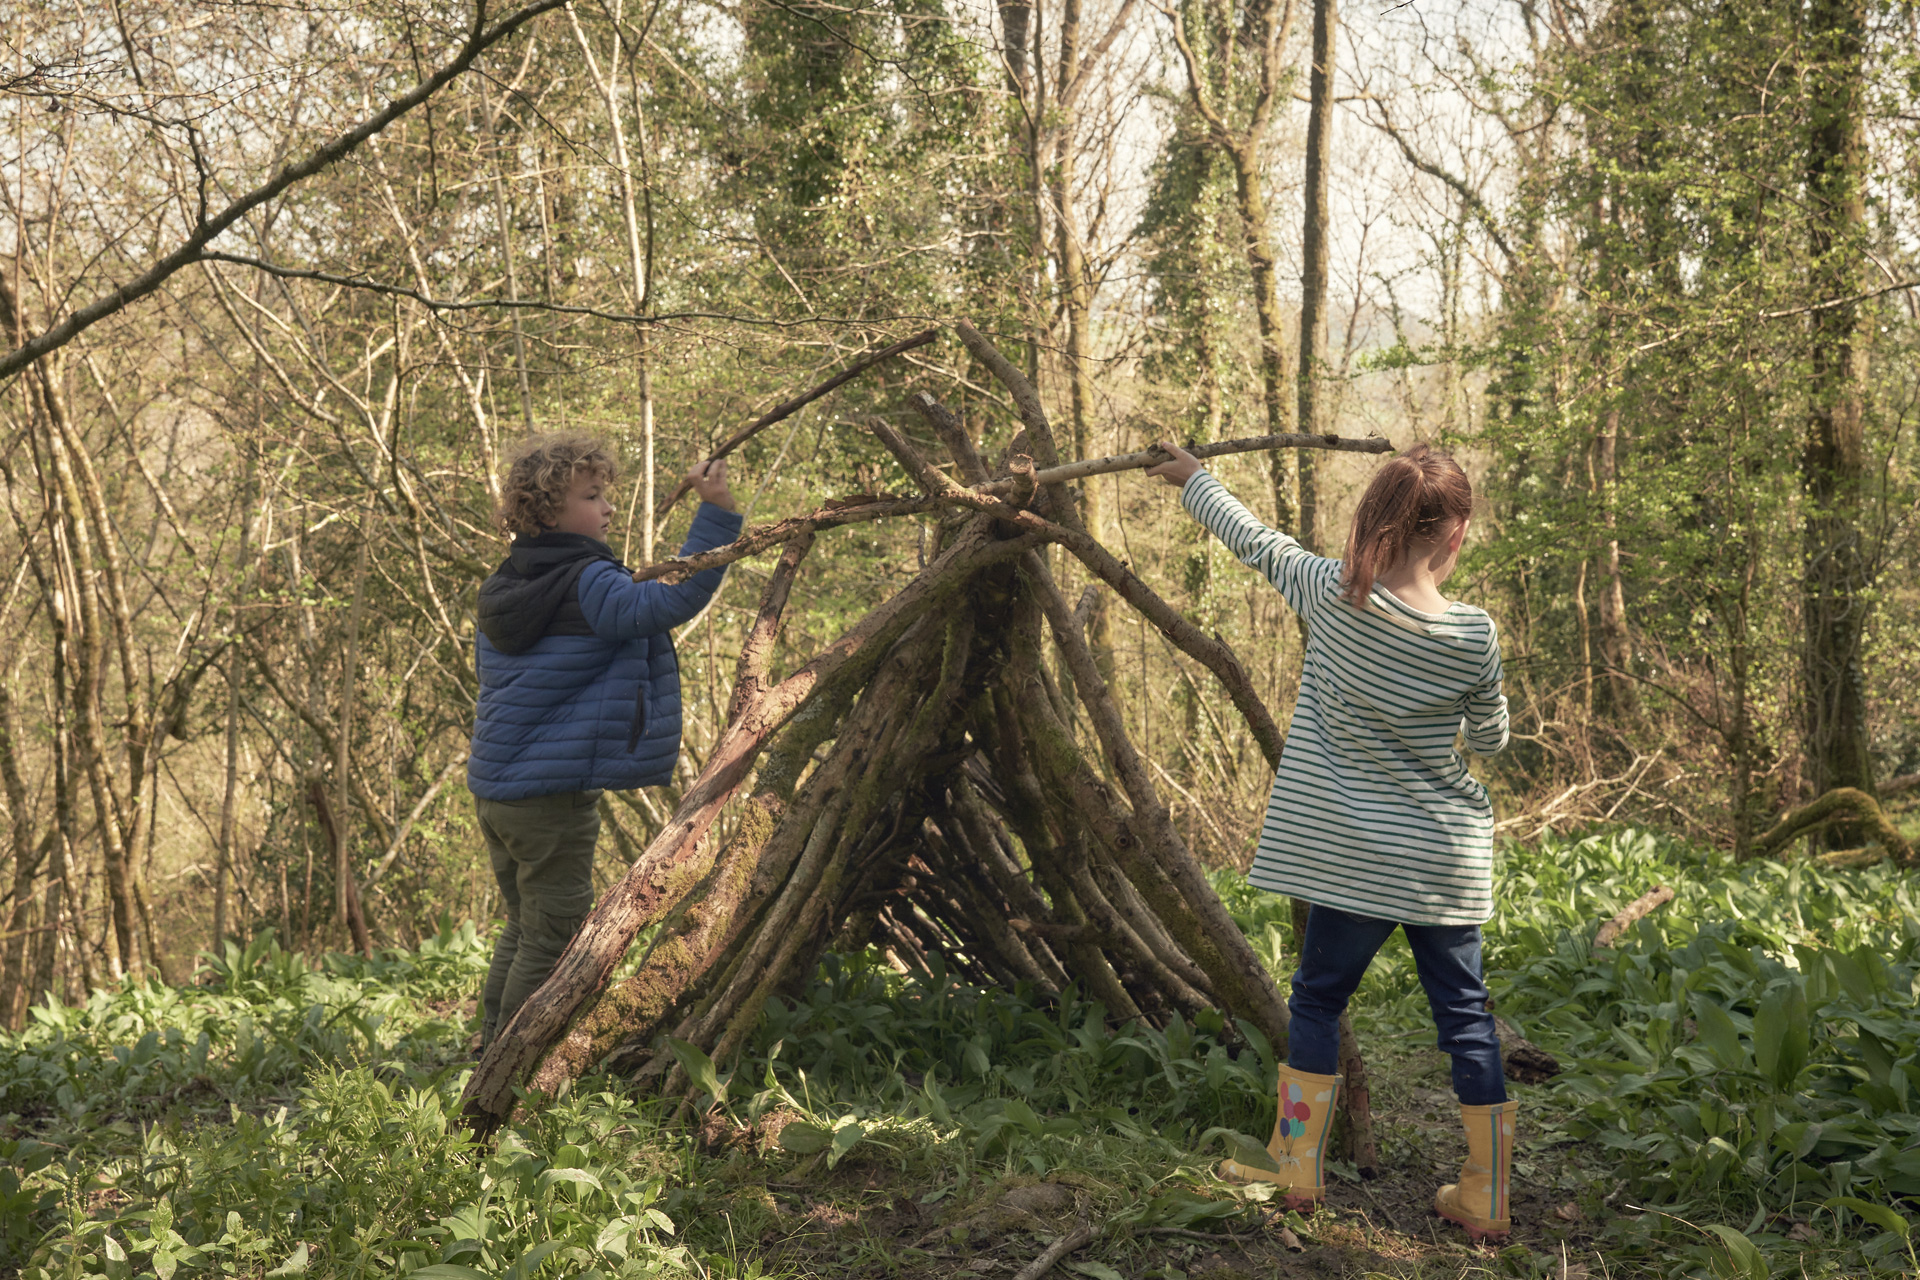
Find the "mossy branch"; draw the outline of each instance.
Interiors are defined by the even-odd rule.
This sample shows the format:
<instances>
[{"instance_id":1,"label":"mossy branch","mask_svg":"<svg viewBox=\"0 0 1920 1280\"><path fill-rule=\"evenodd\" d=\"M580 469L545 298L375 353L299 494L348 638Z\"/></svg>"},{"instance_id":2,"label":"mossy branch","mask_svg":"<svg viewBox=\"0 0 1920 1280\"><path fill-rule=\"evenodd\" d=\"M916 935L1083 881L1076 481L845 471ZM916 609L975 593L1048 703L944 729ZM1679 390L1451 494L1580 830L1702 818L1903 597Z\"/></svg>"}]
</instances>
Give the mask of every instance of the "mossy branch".
<instances>
[{"instance_id":1,"label":"mossy branch","mask_svg":"<svg viewBox=\"0 0 1920 1280\"><path fill-rule=\"evenodd\" d=\"M1862 824L1870 839L1880 844L1901 864L1912 865L1915 853L1910 842L1894 827L1877 801L1869 794L1856 788L1840 787L1829 791L1807 804L1788 812L1769 830L1755 839L1748 854L1749 858L1773 856L1799 837L1819 829L1837 818L1849 815Z\"/></svg>"}]
</instances>

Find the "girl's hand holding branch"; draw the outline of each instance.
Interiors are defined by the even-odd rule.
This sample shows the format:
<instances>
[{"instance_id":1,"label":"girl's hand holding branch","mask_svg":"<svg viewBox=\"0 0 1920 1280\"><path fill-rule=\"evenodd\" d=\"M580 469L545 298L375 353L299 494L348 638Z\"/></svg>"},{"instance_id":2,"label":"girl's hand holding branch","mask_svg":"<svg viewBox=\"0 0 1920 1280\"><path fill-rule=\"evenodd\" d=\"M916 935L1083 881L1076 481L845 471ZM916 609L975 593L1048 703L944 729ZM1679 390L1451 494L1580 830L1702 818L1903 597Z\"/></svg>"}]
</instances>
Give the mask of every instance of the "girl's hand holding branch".
<instances>
[{"instance_id":1,"label":"girl's hand holding branch","mask_svg":"<svg viewBox=\"0 0 1920 1280\"><path fill-rule=\"evenodd\" d=\"M1145 474L1150 477L1157 477L1176 489L1182 488L1191 477L1202 469L1202 462L1170 441L1163 440L1155 443L1157 447L1169 455L1169 460L1154 465L1146 469Z\"/></svg>"}]
</instances>

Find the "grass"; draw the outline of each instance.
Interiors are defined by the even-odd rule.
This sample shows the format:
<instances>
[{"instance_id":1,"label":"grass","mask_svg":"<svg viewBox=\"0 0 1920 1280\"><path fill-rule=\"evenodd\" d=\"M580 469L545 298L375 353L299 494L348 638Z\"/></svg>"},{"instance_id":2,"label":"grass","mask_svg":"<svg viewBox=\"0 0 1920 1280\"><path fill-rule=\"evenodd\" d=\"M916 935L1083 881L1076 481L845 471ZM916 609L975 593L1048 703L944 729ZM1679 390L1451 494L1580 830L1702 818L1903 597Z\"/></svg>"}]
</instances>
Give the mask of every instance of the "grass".
<instances>
[{"instance_id":1,"label":"grass","mask_svg":"<svg viewBox=\"0 0 1920 1280\"><path fill-rule=\"evenodd\" d=\"M1264 1135L1272 1118L1272 1057L1258 1037L1213 1017L1160 1029L1109 1026L1097 1004L1039 1007L1025 994L903 979L864 956L832 956L797 1002L775 1005L739 1063L716 1065L682 1050L707 1112L691 1126L611 1080L594 1078L482 1149L448 1129L488 946L470 926L448 926L415 953L309 962L264 938L206 963L199 986L98 992L82 1007L37 1008L29 1029L0 1041L0 1271L38 1277L483 1276L1009 1276L1082 1219L1104 1230L1053 1274L1096 1277L1371 1276L1850 1276L1915 1272L1905 1197L1920 1194L1919 923L1905 877L1887 868L1740 867L1642 833L1618 832L1505 849L1487 961L1499 1009L1568 1067L1552 1085L1525 1089L1513 1242L1498 1252L1471 1249L1427 1207L1465 1149L1408 950L1395 938L1357 997L1356 1019L1369 1056L1383 1175L1366 1181L1338 1162L1328 1208L1306 1220L1207 1176L1232 1133ZM1222 881L1231 909L1276 972L1285 968L1285 905ZM1656 881L1674 885L1677 899L1607 953L1591 950L1592 928Z\"/></svg>"}]
</instances>

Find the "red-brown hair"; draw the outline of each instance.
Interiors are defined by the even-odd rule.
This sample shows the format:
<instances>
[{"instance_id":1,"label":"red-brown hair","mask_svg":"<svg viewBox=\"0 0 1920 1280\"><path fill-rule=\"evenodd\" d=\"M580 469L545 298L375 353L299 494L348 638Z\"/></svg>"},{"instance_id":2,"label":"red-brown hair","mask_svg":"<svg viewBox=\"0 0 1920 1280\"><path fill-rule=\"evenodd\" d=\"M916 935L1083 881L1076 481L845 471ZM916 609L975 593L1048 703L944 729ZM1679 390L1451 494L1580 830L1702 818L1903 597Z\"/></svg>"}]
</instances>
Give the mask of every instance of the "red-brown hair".
<instances>
[{"instance_id":1,"label":"red-brown hair","mask_svg":"<svg viewBox=\"0 0 1920 1280\"><path fill-rule=\"evenodd\" d=\"M1370 482L1355 512L1346 550L1342 596L1354 605L1365 604L1378 574L1398 562L1416 542L1437 538L1452 522L1466 520L1472 513L1473 491L1465 473L1450 455L1418 443L1384 465Z\"/></svg>"},{"instance_id":2,"label":"red-brown hair","mask_svg":"<svg viewBox=\"0 0 1920 1280\"><path fill-rule=\"evenodd\" d=\"M532 537L541 533L556 521L577 475L588 474L611 486L617 477L617 468L610 450L597 438L579 434L555 434L529 437L510 455L495 518L500 528L508 534Z\"/></svg>"}]
</instances>

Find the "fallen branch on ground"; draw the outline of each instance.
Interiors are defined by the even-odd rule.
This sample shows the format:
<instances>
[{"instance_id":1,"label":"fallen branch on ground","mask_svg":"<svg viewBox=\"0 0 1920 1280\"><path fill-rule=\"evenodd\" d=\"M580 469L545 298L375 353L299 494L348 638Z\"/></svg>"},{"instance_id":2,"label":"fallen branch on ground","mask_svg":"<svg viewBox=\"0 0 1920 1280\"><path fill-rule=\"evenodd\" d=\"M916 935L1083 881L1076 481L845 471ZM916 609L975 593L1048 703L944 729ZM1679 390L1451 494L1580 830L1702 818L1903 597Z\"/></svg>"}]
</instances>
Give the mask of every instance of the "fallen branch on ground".
<instances>
[{"instance_id":1,"label":"fallen branch on ground","mask_svg":"<svg viewBox=\"0 0 1920 1280\"><path fill-rule=\"evenodd\" d=\"M1665 885L1659 885L1630 904L1601 926L1596 933L1592 944L1595 949L1609 949L1627 929L1659 907L1674 898L1674 889Z\"/></svg>"},{"instance_id":2,"label":"fallen branch on ground","mask_svg":"<svg viewBox=\"0 0 1920 1280\"><path fill-rule=\"evenodd\" d=\"M1083 1223L1072 1232L1056 1239L1040 1256L1015 1276L1014 1280L1038 1280L1063 1258L1090 1243L1101 1234L1101 1229L1089 1224Z\"/></svg>"},{"instance_id":3,"label":"fallen branch on ground","mask_svg":"<svg viewBox=\"0 0 1920 1280\"><path fill-rule=\"evenodd\" d=\"M1562 1067L1555 1056L1526 1039L1503 1017L1495 1015L1495 1024L1501 1048L1503 1073L1507 1079L1524 1084L1540 1084L1560 1073Z\"/></svg>"}]
</instances>

